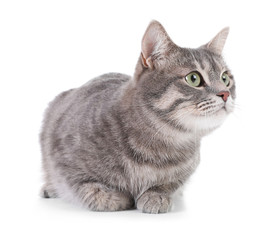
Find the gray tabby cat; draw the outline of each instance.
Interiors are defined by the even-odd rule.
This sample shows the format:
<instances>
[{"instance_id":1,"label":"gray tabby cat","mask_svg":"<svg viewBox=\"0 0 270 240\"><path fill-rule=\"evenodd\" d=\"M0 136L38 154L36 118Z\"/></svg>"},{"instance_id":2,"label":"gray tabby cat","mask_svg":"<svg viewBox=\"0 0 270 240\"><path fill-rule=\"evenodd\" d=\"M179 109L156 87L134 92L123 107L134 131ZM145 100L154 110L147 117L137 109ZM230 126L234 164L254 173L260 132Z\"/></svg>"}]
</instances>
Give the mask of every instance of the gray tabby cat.
<instances>
[{"instance_id":1,"label":"gray tabby cat","mask_svg":"<svg viewBox=\"0 0 270 240\"><path fill-rule=\"evenodd\" d=\"M229 31L226 27L209 43L196 49L182 48L173 43L160 23L154 20L148 27L142 40L142 51L133 77L118 73L109 73L96 78L82 86L62 93L51 102L46 112L41 137L41 143L45 176L45 184L42 190L43 197L59 197L96 211L115 211L136 208L146 213L164 213L169 211L171 206L171 195L183 185L199 164L200 155L199 151L201 138L221 125L228 114L233 111L235 95L235 85L233 77L221 55Z\"/></svg>"}]
</instances>

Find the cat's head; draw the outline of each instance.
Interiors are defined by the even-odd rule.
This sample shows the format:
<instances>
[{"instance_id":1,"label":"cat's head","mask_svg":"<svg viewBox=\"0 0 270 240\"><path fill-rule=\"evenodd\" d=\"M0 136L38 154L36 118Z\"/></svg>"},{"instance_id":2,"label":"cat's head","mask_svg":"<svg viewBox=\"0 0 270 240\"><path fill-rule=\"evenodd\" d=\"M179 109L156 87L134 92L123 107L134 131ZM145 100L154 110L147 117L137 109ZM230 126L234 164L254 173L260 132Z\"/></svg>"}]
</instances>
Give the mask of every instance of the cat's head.
<instances>
[{"instance_id":1,"label":"cat's head","mask_svg":"<svg viewBox=\"0 0 270 240\"><path fill-rule=\"evenodd\" d=\"M208 43L196 49L184 48L180 47L173 43L163 27L158 21L152 21L148 27L142 40L142 47L141 56L134 75L137 91L140 97L140 103L145 106L162 120L175 127L191 131L196 131L207 132L219 127L228 114L233 111L235 96L235 83L231 72L225 63L221 54L229 31L228 27L222 30Z\"/></svg>"}]
</instances>

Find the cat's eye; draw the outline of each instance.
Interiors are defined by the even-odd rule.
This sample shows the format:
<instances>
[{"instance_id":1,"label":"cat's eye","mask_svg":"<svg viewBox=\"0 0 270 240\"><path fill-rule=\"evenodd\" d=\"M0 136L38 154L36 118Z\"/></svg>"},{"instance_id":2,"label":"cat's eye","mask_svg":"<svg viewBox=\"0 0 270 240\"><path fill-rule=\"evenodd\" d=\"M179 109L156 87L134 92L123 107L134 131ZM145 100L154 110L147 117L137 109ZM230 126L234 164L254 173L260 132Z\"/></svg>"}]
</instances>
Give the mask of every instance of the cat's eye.
<instances>
[{"instance_id":1,"label":"cat's eye","mask_svg":"<svg viewBox=\"0 0 270 240\"><path fill-rule=\"evenodd\" d=\"M229 75L225 72L224 72L221 77L222 82L228 87L230 84L230 79Z\"/></svg>"},{"instance_id":2,"label":"cat's eye","mask_svg":"<svg viewBox=\"0 0 270 240\"><path fill-rule=\"evenodd\" d=\"M196 72L192 72L188 74L185 78L186 82L191 86L194 87L198 87L200 86L202 81L200 75Z\"/></svg>"}]
</instances>

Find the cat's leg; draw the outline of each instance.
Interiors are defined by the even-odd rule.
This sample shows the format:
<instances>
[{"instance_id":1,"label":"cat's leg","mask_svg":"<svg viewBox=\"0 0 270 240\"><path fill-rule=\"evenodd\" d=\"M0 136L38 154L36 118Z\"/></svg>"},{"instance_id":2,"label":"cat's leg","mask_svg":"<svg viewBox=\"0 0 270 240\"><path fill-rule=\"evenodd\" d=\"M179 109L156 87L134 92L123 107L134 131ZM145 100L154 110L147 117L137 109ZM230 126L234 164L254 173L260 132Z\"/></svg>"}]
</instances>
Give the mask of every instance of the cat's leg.
<instances>
[{"instance_id":1,"label":"cat's leg","mask_svg":"<svg viewBox=\"0 0 270 240\"><path fill-rule=\"evenodd\" d=\"M96 211L118 211L122 210L131 209L134 205L134 200L132 196L128 192L120 191L119 190L110 188L100 183L92 182L82 183L78 185L73 186L73 191L76 195L76 199L85 207L91 210Z\"/></svg>"},{"instance_id":2,"label":"cat's leg","mask_svg":"<svg viewBox=\"0 0 270 240\"><path fill-rule=\"evenodd\" d=\"M145 213L151 213L155 214L160 213L164 213L168 212L171 208L172 205L171 198L172 193L181 185L178 183L171 183L173 184L164 185L156 187L151 188L146 191L141 195L139 197L136 202L137 209L138 209Z\"/></svg>"},{"instance_id":3,"label":"cat's leg","mask_svg":"<svg viewBox=\"0 0 270 240\"><path fill-rule=\"evenodd\" d=\"M57 198L58 196L57 192L55 188L52 183L54 178L54 172L52 169L49 159L47 159L44 155L43 158L43 162L44 178L44 182L45 182L40 192L40 196L44 198Z\"/></svg>"}]
</instances>

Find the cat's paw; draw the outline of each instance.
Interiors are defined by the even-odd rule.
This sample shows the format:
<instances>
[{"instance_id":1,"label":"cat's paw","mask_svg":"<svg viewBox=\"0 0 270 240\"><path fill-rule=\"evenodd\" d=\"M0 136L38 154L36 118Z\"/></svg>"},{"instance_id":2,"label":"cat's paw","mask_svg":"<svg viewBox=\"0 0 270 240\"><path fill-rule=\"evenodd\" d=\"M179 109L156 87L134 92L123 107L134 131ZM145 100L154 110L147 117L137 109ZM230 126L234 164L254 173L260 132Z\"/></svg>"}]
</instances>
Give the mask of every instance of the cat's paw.
<instances>
[{"instance_id":1,"label":"cat's paw","mask_svg":"<svg viewBox=\"0 0 270 240\"><path fill-rule=\"evenodd\" d=\"M40 196L43 198L57 198L58 196L56 190L50 185L45 184L42 188L40 192Z\"/></svg>"},{"instance_id":2,"label":"cat's paw","mask_svg":"<svg viewBox=\"0 0 270 240\"><path fill-rule=\"evenodd\" d=\"M101 183L95 183L89 182L91 183L82 183L77 190L77 194L76 194L79 198L83 206L93 211L120 211L134 208L134 200L132 196L127 192L119 191L115 189L109 188Z\"/></svg>"},{"instance_id":3,"label":"cat's paw","mask_svg":"<svg viewBox=\"0 0 270 240\"><path fill-rule=\"evenodd\" d=\"M170 197L163 194L158 193L154 192L145 192L137 201L137 209L138 209L145 213L157 214L158 213L165 213L169 211L171 207L171 201Z\"/></svg>"}]
</instances>

